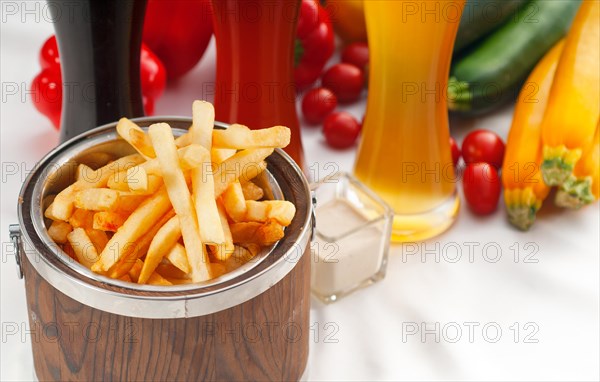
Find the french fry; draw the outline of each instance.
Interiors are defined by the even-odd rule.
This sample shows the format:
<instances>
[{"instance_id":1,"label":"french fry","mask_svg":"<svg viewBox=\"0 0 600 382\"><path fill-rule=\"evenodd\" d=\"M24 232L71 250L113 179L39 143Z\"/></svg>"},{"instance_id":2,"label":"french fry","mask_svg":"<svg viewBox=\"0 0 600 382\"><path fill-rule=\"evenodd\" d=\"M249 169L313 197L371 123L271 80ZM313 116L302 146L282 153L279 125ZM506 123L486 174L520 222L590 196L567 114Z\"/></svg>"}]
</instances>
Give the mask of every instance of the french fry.
<instances>
[{"instance_id":1,"label":"french fry","mask_svg":"<svg viewBox=\"0 0 600 382\"><path fill-rule=\"evenodd\" d=\"M199 144L206 149L210 151L212 146L214 121L215 119L215 113L213 105L209 102L196 100L192 103L192 125L189 130L190 138L192 144Z\"/></svg>"},{"instance_id":2,"label":"french fry","mask_svg":"<svg viewBox=\"0 0 600 382\"><path fill-rule=\"evenodd\" d=\"M76 174L76 180L81 180L85 181L87 180L91 180L93 175L94 175L94 170L88 166L82 163L81 163L77 165Z\"/></svg>"},{"instance_id":3,"label":"french fry","mask_svg":"<svg viewBox=\"0 0 600 382\"><path fill-rule=\"evenodd\" d=\"M131 277L127 274L124 275L117 278L118 279L123 281L132 282L132 281Z\"/></svg>"},{"instance_id":4,"label":"french fry","mask_svg":"<svg viewBox=\"0 0 600 382\"><path fill-rule=\"evenodd\" d=\"M154 193L164 184L161 176L150 174L147 179L147 187L145 191L134 191L134 193L141 194L152 194Z\"/></svg>"},{"instance_id":5,"label":"french fry","mask_svg":"<svg viewBox=\"0 0 600 382\"><path fill-rule=\"evenodd\" d=\"M147 195L155 193L162 185L162 179L160 175L152 174L147 174L146 169L141 166L135 166L125 171L122 171L110 177L107 184L110 189L141 195Z\"/></svg>"},{"instance_id":6,"label":"french fry","mask_svg":"<svg viewBox=\"0 0 600 382\"><path fill-rule=\"evenodd\" d=\"M193 169L191 174L193 192L192 196L201 238L204 243L209 243L213 245L219 245L225 242L223 230L219 221L219 215L216 204L214 183L211 159L209 154L211 149L214 123L214 109L211 103L201 101L194 101L192 110L193 122L189 132L192 144L198 144L206 149L206 155L203 156L203 162L201 166Z\"/></svg>"},{"instance_id":7,"label":"french fry","mask_svg":"<svg viewBox=\"0 0 600 382\"><path fill-rule=\"evenodd\" d=\"M138 281L141 284L146 283L149 278L163 258L177 242L181 236L181 229L178 216L174 216L159 229L152 240L147 252L143 267L140 275Z\"/></svg>"},{"instance_id":8,"label":"french fry","mask_svg":"<svg viewBox=\"0 0 600 382\"><path fill-rule=\"evenodd\" d=\"M129 190L133 192L146 192L148 188L148 175L143 167L139 166L135 166L127 170L127 174L126 178Z\"/></svg>"},{"instance_id":9,"label":"french fry","mask_svg":"<svg viewBox=\"0 0 600 382\"><path fill-rule=\"evenodd\" d=\"M123 225L127 218L127 216L117 212L111 211L102 211L96 212L93 216L93 224L92 226L94 230L100 230L104 231L115 232Z\"/></svg>"},{"instance_id":10,"label":"french fry","mask_svg":"<svg viewBox=\"0 0 600 382\"><path fill-rule=\"evenodd\" d=\"M104 211L109 210L115 207L121 193L118 191L106 188L89 188L87 189L81 190L75 193L74 204L76 208L97 211Z\"/></svg>"},{"instance_id":11,"label":"french fry","mask_svg":"<svg viewBox=\"0 0 600 382\"><path fill-rule=\"evenodd\" d=\"M119 135L124 139L141 154L144 158L149 159L157 157L155 153L149 138L145 132L136 124L127 118L121 118L118 122L116 129Z\"/></svg>"},{"instance_id":12,"label":"french fry","mask_svg":"<svg viewBox=\"0 0 600 382\"><path fill-rule=\"evenodd\" d=\"M58 221L53 221L48 230L48 234L53 241L57 243L63 244L67 242L67 235L74 229L68 222Z\"/></svg>"},{"instance_id":13,"label":"french fry","mask_svg":"<svg viewBox=\"0 0 600 382\"><path fill-rule=\"evenodd\" d=\"M203 162L204 157L203 156L208 154L206 149L200 145L193 144L179 149L178 148L177 153L179 165L184 171L199 167ZM140 164L147 174L157 175L162 176L160 162L156 159L152 159Z\"/></svg>"},{"instance_id":14,"label":"french fry","mask_svg":"<svg viewBox=\"0 0 600 382\"><path fill-rule=\"evenodd\" d=\"M143 264L143 262L139 259L137 259L130 268L127 274L133 282L137 283Z\"/></svg>"},{"instance_id":15,"label":"french fry","mask_svg":"<svg viewBox=\"0 0 600 382\"><path fill-rule=\"evenodd\" d=\"M228 215L232 220L236 222L240 222L245 220L246 212L246 201L243 192L242 187L239 181L234 181L236 182L231 183L221 197L226 211Z\"/></svg>"},{"instance_id":16,"label":"french fry","mask_svg":"<svg viewBox=\"0 0 600 382\"><path fill-rule=\"evenodd\" d=\"M125 194L121 194L118 200L117 204L114 208L113 211L120 214L124 216L128 216L141 205L142 202L147 199L147 195L139 195ZM154 194L159 190L157 189L153 194Z\"/></svg>"},{"instance_id":17,"label":"french fry","mask_svg":"<svg viewBox=\"0 0 600 382\"><path fill-rule=\"evenodd\" d=\"M191 136L188 131L188 133L185 133L176 138L175 142L178 149L183 148L191 144Z\"/></svg>"},{"instance_id":18,"label":"french fry","mask_svg":"<svg viewBox=\"0 0 600 382\"><path fill-rule=\"evenodd\" d=\"M246 181L248 182L241 183L244 199L257 201L263 198L264 194L264 193L263 189L258 186L251 181Z\"/></svg>"},{"instance_id":19,"label":"french fry","mask_svg":"<svg viewBox=\"0 0 600 382\"><path fill-rule=\"evenodd\" d=\"M168 279L189 279L189 275L176 267L172 264L167 261L163 261L156 268L155 272ZM184 254L185 256L185 251ZM187 263L187 258L186 261Z\"/></svg>"},{"instance_id":20,"label":"french fry","mask_svg":"<svg viewBox=\"0 0 600 382\"><path fill-rule=\"evenodd\" d=\"M191 269L189 263L186 251L184 246L176 242L175 244L169 251L165 257L172 265L176 267L180 270L185 274L190 273Z\"/></svg>"},{"instance_id":21,"label":"french fry","mask_svg":"<svg viewBox=\"0 0 600 382\"><path fill-rule=\"evenodd\" d=\"M173 285L180 285L193 283L191 279L186 279L174 278L164 277Z\"/></svg>"},{"instance_id":22,"label":"french fry","mask_svg":"<svg viewBox=\"0 0 600 382\"><path fill-rule=\"evenodd\" d=\"M203 245L200 237L196 212L182 170L179 166L177 152L173 136L169 125L164 123L150 125L149 134L160 164L164 182L167 190L168 196L179 219L183 238L191 269L192 281L197 282L211 279L211 271L208 258L203 252Z\"/></svg>"},{"instance_id":23,"label":"french fry","mask_svg":"<svg viewBox=\"0 0 600 382\"><path fill-rule=\"evenodd\" d=\"M176 138L175 142L177 147L180 148L190 145L192 142L192 138L190 133L188 132ZM229 130L234 130L238 129L243 130L250 130L246 126L238 124L233 124L228 127ZM202 117L199 113L199 118L196 119L198 120ZM235 153L236 149L233 149L233 153ZM218 162L214 159L213 157L213 162ZM229 149L221 149L224 150L231 150ZM212 151L211 153L211 157L213 155ZM202 102L204 101L200 101L198 102Z\"/></svg>"},{"instance_id":24,"label":"french fry","mask_svg":"<svg viewBox=\"0 0 600 382\"><path fill-rule=\"evenodd\" d=\"M109 177L107 184L108 188L115 190L122 191L129 191L129 185L127 181L127 169L116 173ZM133 166L136 167L138 166Z\"/></svg>"},{"instance_id":25,"label":"french fry","mask_svg":"<svg viewBox=\"0 0 600 382\"><path fill-rule=\"evenodd\" d=\"M225 242L221 244L214 246L209 246L213 254L218 260L223 261L227 260L233 252L234 248L233 240L228 221L226 214L225 208L222 203L222 199L218 199L217 206L219 214L219 218L224 234Z\"/></svg>"},{"instance_id":26,"label":"french fry","mask_svg":"<svg viewBox=\"0 0 600 382\"><path fill-rule=\"evenodd\" d=\"M290 201L276 200L268 200L266 201L246 201L246 221L266 222L270 219L273 219L283 226L287 226L291 223L296 211L295 207Z\"/></svg>"},{"instance_id":27,"label":"french fry","mask_svg":"<svg viewBox=\"0 0 600 382\"><path fill-rule=\"evenodd\" d=\"M105 187L110 176L117 172L121 171L145 161L143 157L137 154L127 156L123 157L100 168L94 172L93 181L86 179L80 179L57 194L54 200L44 213L45 217L54 220L68 221L74 210L74 198L76 193L81 190L89 188L96 188Z\"/></svg>"},{"instance_id":28,"label":"french fry","mask_svg":"<svg viewBox=\"0 0 600 382\"><path fill-rule=\"evenodd\" d=\"M237 125L232 125L229 129L221 130L215 130L213 134L213 145L218 148L240 149L259 148L280 148L285 147L289 144L291 135L289 128L282 126L274 126L270 128L256 130L232 128Z\"/></svg>"},{"instance_id":29,"label":"french fry","mask_svg":"<svg viewBox=\"0 0 600 382\"><path fill-rule=\"evenodd\" d=\"M74 228L93 228L93 220L94 212L92 211L81 209L76 209L73 213L69 219L69 224Z\"/></svg>"},{"instance_id":30,"label":"french fry","mask_svg":"<svg viewBox=\"0 0 600 382\"><path fill-rule=\"evenodd\" d=\"M83 228L76 228L66 236L72 247L78 261L87 268L91 268L93 264L97 261L98 257L98 253L94 245Z\"/></svg>"},{"instance_id":31,"label":"french fry","mask_svg":"<svg viewBox=\"0 0 600 382\"><path fill-rule=\"evenodd\" d=\"M233 242L237 244L252 243L258 244L262 246L269 246L281 239L284 235L283 227L272 219L264 223L254 222L249 222L235 223L230 225L230 229L233 237Z\"/></svg>"},{"instance_id":32,"label":"french fry","mask_svg":"<svg viewBox=\"0 0 600 382\"><path fill-rule=\"evenodd\" d=\"M106 246L109 240L107 235L105 231L96 229L85 229L86 233L96 249L97 253L101 253L101 252Z\"/></svg>"},{"instance_id":33,"label":"french fry","mask_svg":"<svg viewBox=\"0 0 600 382\"><path fill-rule=\"evenodd\" d=\"M267 200L271 200L275 199L275 195L274 195L272 187L270 183L269 177L265 171L264 171L267 167L266 161L263 161L261 164L263 171L259 172L256 177L252 178L251 182L255 184L262 189L263 193L263 199ZM247 182L241 181L242 184Z\"/></svg>"},{"instance_id":34,"label":"french fry","mask_svg":"<svg viewBox=\"0 0 600 382\"><path fill-rule=\"evenodd\" d=\"M147 282L150 285L168 286L173 284L165 278L163 277L159 274L155 272L151 274Z\"/></svg>"},{"instance_id":35,"label":"french fry","mask_svg":"<svg viewBox=\"0 0 600 382\"><path fill-rule=\"evenodd\" d=\"M175 216L175 212L171 209L159 219L157 223L148 230L134 245L126 246L125 249L126 250L118 262L113 265L108 272L110 278L117 278L128 273L137 260L144 256L147 252L151 242L158 231L168 220Z\"/></svg>"},{"instance_id":36,"label":"french fry","mask_svg":"<svg viewBox=\"0 0 600 382\"><path fill-rule=\"evenodd\" d=\"M210 265L213 273L213 277L216 278L222 276L223 274L227 273L227 269L225 265L224 264L216 263L211 263Z\"/></svg>"},{"instance_id":37,"label":"french fry","mask_svg":"<svg viewBox=\"0 0 600 382\"><path fill-rule=\"evenodd\" d=\"M215 164L219 164L223 162L227 159L234 155L237 151L234 149L224 149L214 148L214 146L211 150L211 161Z\"/></svg>"},{"instance_id":38,"label":"french fry","mask_svg":"<svg viewBox=\"0 0 600 382\"><path fill-rule=\"evenodd\" d=\"M78 261L77 257L72 247L68 241L66 243L62 245L62 249L65 254L75 261Z\"/></svg>"},{"instance_id":39,"label":"french fry","mask_svg":"<svg viewBox=\"0 0 600 382\"><path fill-rule=\"evenodd\" d=\"M273 149L247 149L239 152L219 165L214 173L215 193L215 197L220 197L230 184L239 179L242 182L251 180L265 169L264 165L262 161L273 152Z\"/></svg>"},{"instance_id":40,"label":"french fry","mask_svg":"<svg viewBox=\"0 0 600 382\"><path fill-rule=\"evenodd\" d=\"M156 193L146 200L130 215L121 227L112 237L106 247L102 252L98 261L93 265L92 270L98 272L106 271L120 259L124 255L126 246L134 245L135 241L151 228L158 218L165 214L171 207L166 188L164 187Z\"/></svg>"},{"instance_id":41,"label":"french fry","mask_svg":"<svg viewBox=\"0 0 600 382\"><path fill-rule=\"evenodd\" d=\"M97 151L85 155L81 162L86 164L93 169L97 169L106 165L114 161L116 157L112 154L107 152Z\"/></svg>"}]
</instances>

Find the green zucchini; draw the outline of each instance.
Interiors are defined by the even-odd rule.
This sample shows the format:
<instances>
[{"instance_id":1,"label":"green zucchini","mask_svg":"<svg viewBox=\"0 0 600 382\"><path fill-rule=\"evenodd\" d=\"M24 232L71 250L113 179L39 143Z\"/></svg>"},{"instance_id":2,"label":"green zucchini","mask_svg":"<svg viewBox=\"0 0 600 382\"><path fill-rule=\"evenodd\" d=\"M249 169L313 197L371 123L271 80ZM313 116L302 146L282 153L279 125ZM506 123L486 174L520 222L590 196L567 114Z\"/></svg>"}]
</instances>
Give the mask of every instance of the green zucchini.
<instances>
[{"instance_id":1,"label":"green zucchini","mask_svg":"<svg viewBox=\"0 0 600 382\"><path fill-rule=\"evenodd\" d=\"M529 0L467 0L462 15L454 47L454 54L459 53L476 41L480 39L501 25L516 13L519 8Z\"/></svg>"},{"instance_id":2,"label":"green zucchini","mask_svg":"<svg viewBox=\"0 0 600 382\"><path fill-rule=\"evenodd\" d=\"M469 53L453 62L448 87L448 106L450 110L465 114L479 114L485 112L516 98L520 88L530 72L545 53L549 49L566 33L582 0L532 0L519 10L515 17L499 28L473 48Z\"/></svg>"}]
</instances>

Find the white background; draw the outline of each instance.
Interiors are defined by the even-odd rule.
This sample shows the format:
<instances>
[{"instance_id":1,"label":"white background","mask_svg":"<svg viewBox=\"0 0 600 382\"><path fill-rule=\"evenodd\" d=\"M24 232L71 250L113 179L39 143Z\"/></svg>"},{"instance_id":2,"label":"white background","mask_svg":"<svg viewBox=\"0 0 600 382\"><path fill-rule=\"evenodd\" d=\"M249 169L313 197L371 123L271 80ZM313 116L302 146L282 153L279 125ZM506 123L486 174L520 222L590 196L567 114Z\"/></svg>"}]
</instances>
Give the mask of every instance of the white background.
<instances>
[{"instance_id":1,"label":"white background","mask_svg":"<svg viewBox=\"0 0 600 382\"><path fill-rule=\"evenodd\" d=\"M529 233L518 232L507 224L502 206L492 217L475 217L462 205L458 222L446 233L423 244L417 255L407 255L401 246L392 246L387 276L382 282L327 306L313 299L311 314L311 343L308 378L312 380L439 380L455 379L484 380L599 380L599 204L574 212L557 210L548 203L541 212L537 223ZM31 347L26 331L28 323L23 281L16 278L14 258L6 249L9 242L8 225L16 222L17 195L28 170L58 142L58 136L48 120L35 110L27 95L31 80L39 70L38 51L45 39L53 33L52 24L44 19L44 3L18 2L19 13L11 16L5 12L3 0L1 35L1 76L2 88L1 121L2 204L0 229L2 246L1 279L1 380L29 380L33 379ZM213 97L202 93L202 84L214 81L214 48L212 44L199 66L177 83L169 85L165 95L156 104L156 114L189 116L193 99ZM333 151L326 146L319 129L302 127L308 163L324 171L326 163L334 162L343 170L352 170L355 150ZM476 120L451 120L452 133L460 143L466 132L475 127L494 130L505 138L511 121L512 109L506 109ZM364 99L346 109L359 118L364 114ZM533 263L524 263L527 242L537 249ZM452 263L457 246L461 249L461 259ZM520 248L520 258L515 262L513 248ZM488 260L496 256L498 246L501 257L496 263ZM422 324L433 332L422 337ZM24 6L35 10L30 15L23 12ZM9 329L15 326L22 328L15 335ZM430 253L438 248L439 261ZM470 259L468 248L476 244ZM415 326L420 333L409 334ZM18 86L18 93L7 92ZM457 338L456 326L463 334ZM527 341L524 337L536 331ZM519 338L514 342L518 326Z\"/></svg>"}]
</instances>

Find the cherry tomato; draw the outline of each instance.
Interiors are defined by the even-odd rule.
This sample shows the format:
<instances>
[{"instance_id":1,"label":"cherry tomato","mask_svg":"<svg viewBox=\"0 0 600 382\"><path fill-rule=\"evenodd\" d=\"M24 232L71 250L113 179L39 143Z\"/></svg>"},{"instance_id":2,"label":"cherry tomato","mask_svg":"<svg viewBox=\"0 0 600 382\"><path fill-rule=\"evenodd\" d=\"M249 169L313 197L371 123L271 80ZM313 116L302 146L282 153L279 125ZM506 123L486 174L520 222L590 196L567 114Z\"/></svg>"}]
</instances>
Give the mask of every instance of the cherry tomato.
<instances>
[{"instance_id":1,"label":"cherry tomato","mask_svg":"<svg viewBox=\"0 0 600 382\"><path fill-rule=\"evenodd\" d=\"M62 84L60 67L56 66L52 66L44 69L35 77L32 83L32 96L36 109L50 119L56 129L58 130L60 126L62 99Z\"/></svg>"},{"instance_id":2,"label":"cherry tomato","mask_svg":"<svg viewBox=\"0 0 600 382\"><path fill-rule=\"evenodd\" d=\"M341 58L341 62L348 63L354 65L364 71L366 66L369 62L369 51L368 44L363 42L356 42L349 45L343 50Z\"/></svg>"},{"instance_id":3,"label":"cherry tomato","mask_svg":"<svg viewBox=\"0 0 600 382\"><path fill-rule=\"evenodd\" d=\"M46 40L41 49L39 55L39 62L42 69L48 68L56 65L60 65L59 52L55 35L53 35Z\"/></svg>"},{"instance_id":4,"label":"cherry tomato","mask_svg":"<svg viewBox=\"0 0 600 382\"><path fill-rule=\"evenodd\" d=\"M304 89L308 87L316 81L320 76L322 72L322 65L308 64L296 66L294 73L294 79L298 89Z\"/></svg>"},{"instance_id":5,"label":"cherry tomato","mask_svg":"<svg viewBox=\"0 0 600 382\"><path fill-rule=\"evenodd\" d=\"M357 67L353 65L345 63L339 63L328 69L324 74L322 78L322 86L331 90L337 96L339 103L349 103L358 100L362 91L364 83L364 76L362 71Z\"/></svg>"},{"instance_id":6,"label":"cherry tomato","mask_svg":"<svg viewBox=\"0 0 600 382\"><path fill-rule=\"evenodd\" d=\"M34 79L32 83L32 99L37 110L48 117L52 122L55 128L59 130L62 101L62 83L60 61L55 36L51 36L44 44L40 52L39 57L42 70ZM158 57L144 44L142 44L140 58L140 76L145 114L151 116L154 112L154 100L162 94L165 88L166 82L166 76L164 66Z\"/></svg>"},{"instance_id":7,"label":"cherry tomato","mask_svg":"<svg viewBox=\"0 0 600 382\"><path fill-rule=\"evenodd\" d=\"M337 107L337 98L329 89L323 88L315 88L306 93L302 101L302 111L306 121L311 124L319 124Z\"/></svg>"},{"instance_id":8,"label":"cherry tomato","mask_svg":"<svg viewBox=\"0 0 600 382\"><path fill-rule=\"evenodd\" d=\"M295 42L294 61L294 78L298 89L303 89L307 88L311 85L319 78L326 63L333 53L335 47L333 26L329 18L328 12L321 6L317 0L302 0L301 7L298 17L298 24Z\"/></svg>"},{"instance_id":9,"label":"cherry tomato","mask_svg":"<svg viewBox=\"0 0 600 382\"><path fill-rule=\"evenodd\" d=\"M319 6L316 1L312 1L302 0L298 18L297 31L297 38L302 39L308 36L312 31L316 29L319 23Z\"/></svg>"},{"instance_id":10,"label":"cherry tomato","mask_svg":"<svg viewBox=\"0 0 600 382\"><path fill-rule=\"evenodd\" d=\"M331 114L324 120L323 131L326 140L329 145L334 148L341 149L347 148L355 144L361 129L361 127L357 120L350 114L346 112L337 112Z\"/></svg>"},{"instance_id":11,"label":"cherry tomato","mask_svg":"<svg viewBox=\"0 0 600 382\"><path fill-rule=\"evenodd\" d=\"M450 137L450 142L452 158L454 167L456 167L460 158L461 154L461 152L456 142L453 137Z\"/></svg>"},{"instance_id":12,"label":"cherry tomato","mask_svg":"<svg viewBox=\"0 0 600 382\"><path fill-rule=\"evenodd\" d=\"M159 98L162 94L166 85L166 72L164 66L158 57L144 44L142 44L140 58L140 69L141 85L144 96L154 99Z\"/></svg>"},{"instance_id":13,"label":"cherry tomato","mask_svg":"<svg viewBox=\"0 0 600 382\"><path fill-rule=\"evenodd\" d=\"M502 165L505 149L504 143L498 135L490 131L484 130L475 130L468 134L464 140L462 146L462 154L463 158L467 164L471 163L482 162L488 163L499 169Z\"/></svg>"},{"instance_id":14,"label":"cherry tomato","mask_svg":"<svg viewBox=\"0 0 600 382\"><path fill-rule=\"evenodd\" d=\"M479 162L467 164L463 177L463 191L468 205L473 212L477 214L484 215L490 214L496 210L501 191L500 180L496 170L491 164Z\"/></svg>"}]
</instances>

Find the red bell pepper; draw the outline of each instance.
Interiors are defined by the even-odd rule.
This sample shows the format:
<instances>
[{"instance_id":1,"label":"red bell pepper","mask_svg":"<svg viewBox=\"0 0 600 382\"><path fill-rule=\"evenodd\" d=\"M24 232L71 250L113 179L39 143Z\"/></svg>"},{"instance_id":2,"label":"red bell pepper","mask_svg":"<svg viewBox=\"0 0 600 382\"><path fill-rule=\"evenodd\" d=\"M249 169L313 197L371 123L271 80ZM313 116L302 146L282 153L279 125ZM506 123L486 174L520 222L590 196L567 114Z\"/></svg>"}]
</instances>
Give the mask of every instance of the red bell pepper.
<instances>
[{"instance_id":1,"label":"red bell pepper","mask_svg":"<svg viewBox=\"0 0 600 382\"><path fill-rule=\"evenodd\" d=\"M212 16L212 9L210 0L148 0L144 23L143 40L161 60L165 66L169 80L181 77L195 66L204 54L213 33Z\"/></svg>"},{"instance_id":2,"label":"red bell pepper","mask_svg":"<svg viewBox=\"0 0 600 382\"><path fill-rule=\"evenodd\" d=\"M312 84L319 78L326 63L331 56L334 50L334 34L333 27L328 14L326 10L320 5L318 0L302 0L297 29L297 34L295 50L295 81L297 86L300 90L308 87Z\"/></svg>"},{"instance_id":3,"label":"red bell pepper","mask_svg":"<svg viewBox=\"0 0 600 382\"><path fill-rule=\"evenodd\" d=\"M55 36L51 36L44 44L40 52L39 59L42 70L32 81L32 99L37 110L49 118L57 130L60 126L60 122L62 101L62 82L59 56L57 44ZM154 112L154 100L162 95L166 84L166 75L164 66L158 58L145 44L142 44L140 59L140 73L145 115L152 115Z\"/></svg>"}]
</instances>

